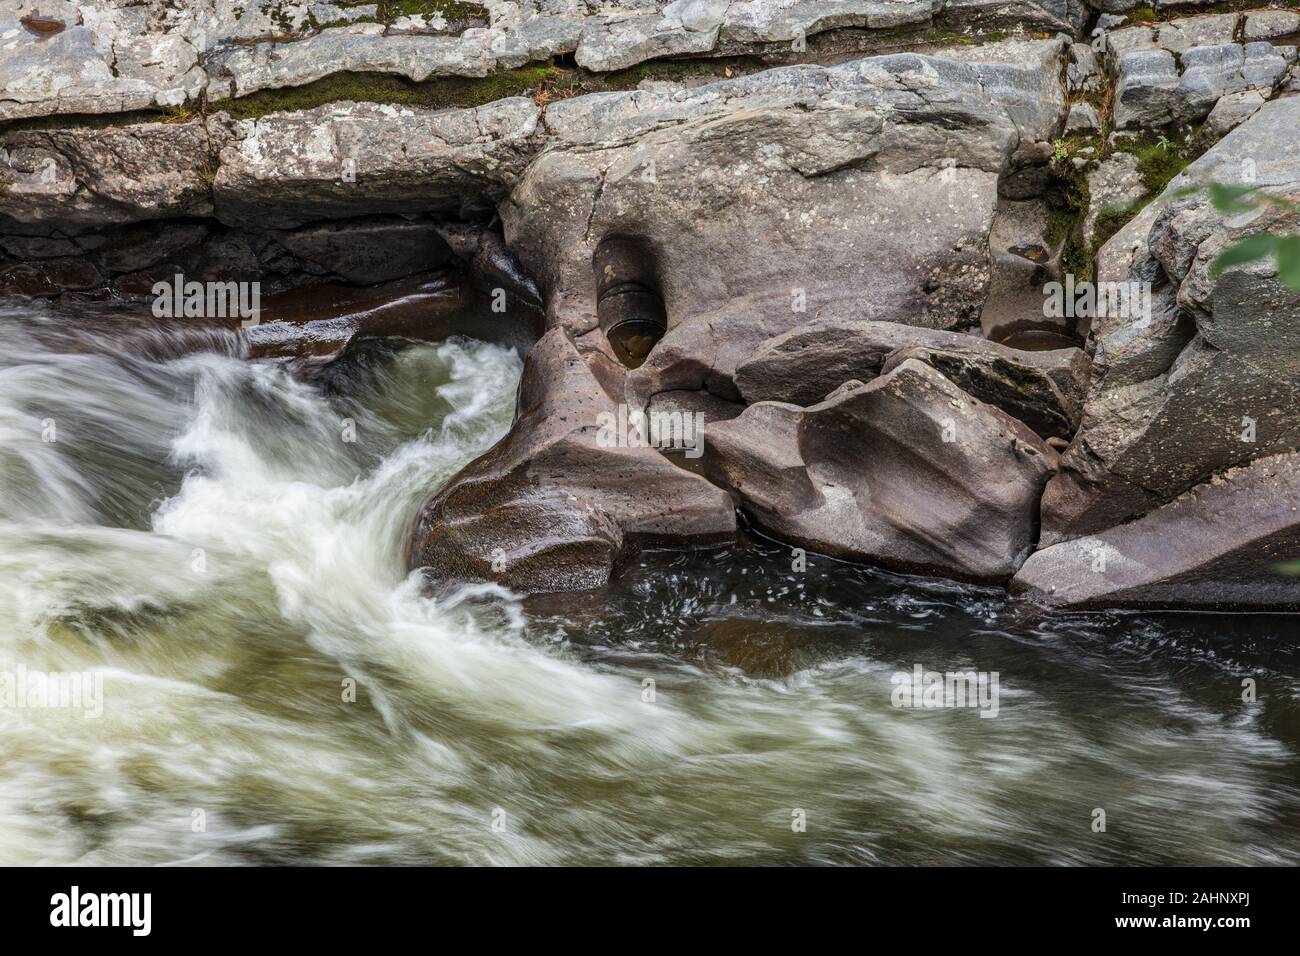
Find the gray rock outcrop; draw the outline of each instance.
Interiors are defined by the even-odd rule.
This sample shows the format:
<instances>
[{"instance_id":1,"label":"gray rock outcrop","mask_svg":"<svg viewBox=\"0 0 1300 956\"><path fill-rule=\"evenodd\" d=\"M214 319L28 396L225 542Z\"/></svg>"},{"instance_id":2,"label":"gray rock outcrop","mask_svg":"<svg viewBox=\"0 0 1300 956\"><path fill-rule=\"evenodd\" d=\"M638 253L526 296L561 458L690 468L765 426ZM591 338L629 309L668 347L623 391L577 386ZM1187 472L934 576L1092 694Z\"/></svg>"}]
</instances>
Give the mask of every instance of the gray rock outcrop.
<instances>
[{"instance_id":1,"label":"gray rock outcrop","mask_svg":"<svg viewBox=\"0 0 1300 956\"><path fill-rule=\"evenodd\" d=\"M1300 98L1271 101L1172 181L1162 197L1108 243L1099 256L1111 279L1119 278L1117 267L1128 263L1124 281L1153 283L1151 313L1110 315L1096 322L1093 375L1082 424L1043 500L1043 534L1047 544L1104 530L1161 505L1221 470L1296 447L1300 440L1300 338L1300 296L1279 285L1271 258L1215 275L1211 266L1230 243L1265 228L1292 234L1300 227L1295 215L1277 207L1248 216L1225 216L1215 211L1204 192L1182 193L1183 187L1203 181L1241 183L1243 176L1269 192L1294 199L1300 196Z\"/></svg>"},{"instance_id":2,"label":"gray rock outcrop","mask_svg":"<svg viewBox=\"0 0 1300 956\"><path fill-rule=\"evenodd\" d=\"M599 325L593 255L606 236L634 236L654 252L657 288L667 314L678 318L648 360L629 377L629 402L640 407L659 391L705 387L724 398L738 398L731 376L761 342L818 314L823 318L877 318L939 328L977 323L989 277L987 246L1000 174L1059 127L1064 102L1059 84L1043 79L1042 58L1058 67L1062 44L1051 40L1035 48L1031 67L955 62L911 55L872 58L829 68L792 67L671 94L596 95L555 103L547 112L547 125L563 146L540 155L501 209L507 238L547 293L551 317L581 336ZM904 234L882 227L902 217L915 225Z\"/></svg>"},{"instance_id":3,"label":"gray rock outcrop","mask_svg":"<svg viewBox=\"0 0 1300 956\"><path fill-rule=\"evenodd\" d=\"M863 52L898 41L898 30L912 30L918 41L941 22L945 30L1072 30L1075 22L1063 0L832 0L604 0L596 5L573 0L491 0L481 6L466 2L442 12L404 14L394 5L342 5L285 0L239 3L217 0L123 2L119 0L14 0L0 14L0 121L58 114L116 113L192 105L205 95L210 102L267 89L301 86L340 73L390 73L416 82L438 77L484 77L496 71L572 54L579 65L596 73L618 70L661 57L788 53L812 35L850 29L848 48ZM57 27L48 32L26 29L22 20L36 13Z\"/></svg>"},{"instance_id":4,"label":"gray rock outcrop","mask_svg":"<svg viewBox=\"0 0 1300 956\"><path fill-rule=\"evenodd\" d=\"M1271 43L1273 26L1255 19L1254 36L1246 35L1246 42L1237 42L1243 22L1241 14L1231 13L1179 19L1153 25L1140 25L1106 33L1107 62L1115 80L1114 123L1115 129L1147 129L1200 121L1209 115L1221 98L1252 90L1266 98L1278 86L1297 57L1295 47Z\"/></svg>"}]
</instances>

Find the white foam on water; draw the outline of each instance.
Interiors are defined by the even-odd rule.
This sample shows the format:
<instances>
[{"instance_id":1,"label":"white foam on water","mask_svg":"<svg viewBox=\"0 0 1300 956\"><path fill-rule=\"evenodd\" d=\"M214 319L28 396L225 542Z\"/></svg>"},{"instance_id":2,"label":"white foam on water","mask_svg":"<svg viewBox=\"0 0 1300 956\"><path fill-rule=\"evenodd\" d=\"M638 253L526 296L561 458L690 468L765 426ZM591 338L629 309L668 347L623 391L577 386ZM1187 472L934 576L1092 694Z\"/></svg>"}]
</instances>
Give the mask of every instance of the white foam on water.
<instances>
[{"instance_id":1,"label":"white foam on water","mask_svg":"<svg viewBox=\"0 0 1300 956\"><path fill-rule=\"evenodd\" d=\"M1285 748L1249 724L1230 727L1178 698L1179 738L1131 734L1099 752L1079 718L1031 687L1011 685L997 721L967 713L899 711L890 707L889 663L852 650L839 660L766 681L651 654L599 658L531 626L518 599L483 585L437 599L402 563L404 539L422 501L508 430L522 361L512 349L461 339L406 349L354 400L332 396L272 363L247 363L233 349L136 360L96 348L59 352L27 334L36 316L8 314L0 331L16 344L0 362L0 670L93 671L104 683L104 715L93 720L74 710L0 708L0 863L146 864L448 862L492 863L972 860L1024 844L1040 858L1087 859L1087 817L1072 821L1078 765L1096 762L1096 801L1168 819L1186 806L1194 816L1171 823L1170 845L1195 833L1201 845L1183 857L1201 862L1239 855L1244 820L1277 811L1277 800L1259 796L1260 768L1285 758ZM40 440L41 421L67 421L55 444ZM1145 760L1161 784L1146 791L1136 784ZM806 811L810 836L791 831L792 810ZM674 574L659 586L690 592L690 580ZM683 593L679 613L699 613L699 601ZM656 700L643 701L644 678L656 679ZM1295 860L1295 842L1267 854Z\"/></svg>"}]
</instances>

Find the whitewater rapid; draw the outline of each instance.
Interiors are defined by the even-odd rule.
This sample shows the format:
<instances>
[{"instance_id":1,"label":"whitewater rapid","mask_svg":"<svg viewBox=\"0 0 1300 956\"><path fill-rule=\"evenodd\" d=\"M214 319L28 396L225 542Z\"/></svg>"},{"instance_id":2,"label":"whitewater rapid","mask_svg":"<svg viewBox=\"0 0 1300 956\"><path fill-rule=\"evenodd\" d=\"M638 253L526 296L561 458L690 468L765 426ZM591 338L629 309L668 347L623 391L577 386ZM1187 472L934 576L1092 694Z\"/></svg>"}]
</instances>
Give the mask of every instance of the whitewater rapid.
<instances>
[{"instance_id":1,"label":"whitewater rapid","mask_svg":"<svg viewBox=\"0 0 1300 956\"><path fill-rule=\"evenodd\" d=\"M232 333L124 338L20 302L0 310L0 672L89 673L103 684L102 715L66 708L0 707L0 864L923 862L1300 862L1294 744L1286 724L1232 704L1234 673L1207 659L1196 639L1156 623L1016 627L1000 598L980 589L931 589L823 563L815 581L792 574L784 551L651 558L630 569L617 590L531 611L519 598L488 586L437 594L402 564L404 538L421 501L508 430L522 361L514 349L463 338L384 349L307 379L285 364L249 361ZM913 664L1002 668L1003 699L997 720L951 711L924 714L890 707L890 673ZM1166 668L1146 651L1172 633L1192 659ZM1091 832L1092 808L1108 807L1110 834ZM1293 657L1268 665L1294 691ZM1102 652L1119 637L1143 648Z\"/></svg>"}]
</instances>

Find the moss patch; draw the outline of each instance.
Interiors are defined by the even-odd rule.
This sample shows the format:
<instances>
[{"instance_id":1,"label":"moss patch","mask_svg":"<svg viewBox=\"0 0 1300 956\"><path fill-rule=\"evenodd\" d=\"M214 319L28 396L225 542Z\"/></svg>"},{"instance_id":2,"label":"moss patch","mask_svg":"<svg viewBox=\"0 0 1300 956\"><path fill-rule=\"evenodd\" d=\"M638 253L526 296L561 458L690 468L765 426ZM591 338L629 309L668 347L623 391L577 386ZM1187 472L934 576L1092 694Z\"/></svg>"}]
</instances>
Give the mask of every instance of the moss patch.
<instances>
[{"instance_id":1,"label":"moss patch","mask_svg":"<svg viewBox=\"0 0 1300 956\"><path fill-rule=\"evenodd\" d=\"M334 102L349 101L392 104L435 109L478 106L508 97L535 94L539 89L549 86L559 88L565 79L577 74L549 63L508 70L499 70L484 78L442 78L416 83L395 75L371 73L338 73L302 86L263 90L235 99L224 99L211 104L212 110L225 110L238 119L257 118L273 112L311 109Z\"/></svg>"},{"instance_id":2,"label":"moss patch","mask_svg":"<svg viewBox=\"0 0 1300 956\"><path fill-rule=\"evenodd\" d=\"M1053 163L1054 182L1045 194L1049 212L1049 220L1046 238L1053 247L1064 241L1061 260L1062 272L1074 274L1076 281L1091 281L1094 269L1092 250L1084 243L1082 225L1090 204L1090 191L1085 170L1075 169L1069 158Z\"/></svg>"},{"instance_id":3,"label":"moss patch","mask_svg":"<svg viewBox=\"0 0 1300 956\"><path fill-rule=\"evenodd\" d=\"M1093 240L1087 254L1092 261L1101 247L1152 202L1164 192L1170 181L1206 150L1210 144L1197 135L1190 136L1187 142L1180 143L1157 134L1144 133L1137 136L1118 139L1114 148L1116 152L1127 152L1135 156L1137 168L1145 189L1144 195L1133 202L1107 209L1099 213L1093 224Z\"/></svg>"},{"instance_id":4,"label":"moss patch","mask_svg":"<svg viewBox=\"0 0 1300 956\"><path fill-rule=\"evenodd\" d=\"M1104 210L1098 215L1093 224L1093 242L1092 247L1094 258L1098 250L1136 216L1155 196L1149 195L1129 204Z\"/></svg>"},{"instance_id":5,"label":"moss patch","mask_svg":"<svg viewBox=\"0 0 1300 956\"><path fill-rule=\"evenodd\" d=\"M480 21L484 26L490 22L489 12L483 5L463 0L379 0L377 7L378 19L385 23L391 23L403 16L423 16L440 15L450 24L464 24L470 21Z\"/></svg>"},{"instance_id":6,"label":"moss patch","mask_svg":"<svg viewBox=\"0 0 1300 956\"><path fill-rule=\"evenodd\" d=\"M182 108L168 108L132 111L121 113L89 114L57 114L13 120L0 125L0 138L12 132L72 129L92 129L117 128L146 123L176 123L187 122L200 116L199 111Z\"/></svg>"},{"instance_id":7,"label":"moss patch","mask_svg":"<svg viewBox=\"0 0 1300 956\"><path fill-rule=\"evenodd\" d=\"M932 44L953 45L976 45L975 37L968 35L931 29L926 36L927 41Z\"/></svg>"},{"instance_id":8,"label":"moss patch","mask_svg":"<svg viewBox=\"0 0 1300 956\"><path fill-rule=\"evenodd\" d=\"M1149 3L1143 3L1127 13L1128 24L1162 22L1205 15L1252 11L1282 7L1300 7L1300 0L1228 0L1220 0L1220 2L1168 6L1158 10Z\"/></svg>"},{"instance_id":9,"label":"moss patch","mask_svg":"<svg viewBox=\"0 0 1300 956\"><path fill-rule=\"evenodd\" d=\"M1121 138L1115 145L1116 150L1134 155L1137 161L1137 169L1149 194L1157 195L1163 191L1171 180L1185 169L1190 163L1203 154L1210 144L1205 142L1197 135L1190 136L1187 142L1181 143L1160 135L1143 133L1133 137Z\"/></svg>"},{"instance_id":10,"label":"moss patch","mask_svg":"<svg viewBox=\"0 0 1300 956\"><path fill-rule=\"evenodd\" d=\"M529 96L541 104L592 92L633 90L644 80L682 81L693 76L720 79L756 72L766 67L756 58L743 56L712 59L652 61L607 74L595 74L553 62L535 64L515 69L499 70L484 78L437 78L418 83L387 73L338 73L301 86L262 90L237 98L227 98L210 104L211 111L225 110L238 119L253 119L275 112L312 109L330 103L348 101L395 104L429 109L476 107L511 96Z\"/></svg>"}]
</instances>

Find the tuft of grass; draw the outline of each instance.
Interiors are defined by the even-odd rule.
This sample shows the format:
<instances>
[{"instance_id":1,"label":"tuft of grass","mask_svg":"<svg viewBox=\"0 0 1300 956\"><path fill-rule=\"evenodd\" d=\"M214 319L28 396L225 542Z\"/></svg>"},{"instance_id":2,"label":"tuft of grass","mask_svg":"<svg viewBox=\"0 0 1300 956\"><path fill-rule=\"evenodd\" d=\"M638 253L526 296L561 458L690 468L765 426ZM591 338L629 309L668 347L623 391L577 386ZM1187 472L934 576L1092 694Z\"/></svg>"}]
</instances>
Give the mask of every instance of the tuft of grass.
<instances>
[{"instance_id":1,"label":"tuft of grass","mask_svg":"<svg viewBox=\"0 0 1300 956\"><path fill-rule=\"evenodd\" d=\"M1149 23L1156 22L1159 18L1157 11L1151 4L1140 4L1127 14L1128 18L1131 23Z\"/></svg>"},{"instance_id":2,"label":"tuft of grass","mask_svg":"<svg viewBox=\"0 0 1300 956\"><path fill-rule=\"evenodd\" d=\"M195 169L196 177L206 190L212 190L218 170L218 166L215 158L209 157L206 161Z\"/></svg>"},{"instance_id":3,"label":"tuft of grass","mask_svg":"<svg viewBox=\"0 0 1300 956\"><path fill-rule=\"evenodd\" d=\"M927 35L927 41L934 44L953 45L976 45L976 38L971 35L933 29Z\"/></svg>"},{"instance_id":4,"label":"tuft of grass","mask_svg":"<svg viewBox=\"0 0 1300 956\"><path fill-rule=\"evenodd\" d=\"M163 109L160 122L169 124L182 123L186 123L201 116L199 109L183 106L181 107L168 107Z\"/></svg>"}]
</instances>

